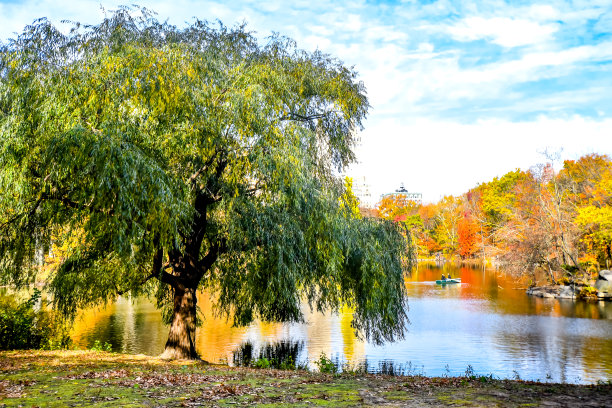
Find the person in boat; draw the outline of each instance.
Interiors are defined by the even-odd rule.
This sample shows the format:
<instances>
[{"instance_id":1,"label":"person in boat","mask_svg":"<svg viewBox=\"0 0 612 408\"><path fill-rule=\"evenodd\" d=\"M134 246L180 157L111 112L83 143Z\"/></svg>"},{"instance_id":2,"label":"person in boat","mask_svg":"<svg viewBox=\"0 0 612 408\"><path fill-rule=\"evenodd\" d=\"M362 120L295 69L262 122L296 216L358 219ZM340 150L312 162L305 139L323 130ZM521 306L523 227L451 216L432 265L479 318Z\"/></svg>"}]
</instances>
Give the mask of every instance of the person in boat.
<instances>
[{"instance_id":1,"label":"person in boat","mask_svg":"<svg viewBox=\"0 0 612 408\"><path fill-rule=\"evenodd\" d=\"M450 272L449 274L448 272L448 278L446 279L451 280L452 279L451 276Z\"/></svg>"},{"instance_id":2,"label":"person in boat","mask_svg":"<svg viewBox=\"0 0 612 408\"><path fill-rule=\"evenodd\" d=\"M444 281L446 280L446 276L445 278L444 274L442 274L441 280Z\"/></svg>"}]
</instances>

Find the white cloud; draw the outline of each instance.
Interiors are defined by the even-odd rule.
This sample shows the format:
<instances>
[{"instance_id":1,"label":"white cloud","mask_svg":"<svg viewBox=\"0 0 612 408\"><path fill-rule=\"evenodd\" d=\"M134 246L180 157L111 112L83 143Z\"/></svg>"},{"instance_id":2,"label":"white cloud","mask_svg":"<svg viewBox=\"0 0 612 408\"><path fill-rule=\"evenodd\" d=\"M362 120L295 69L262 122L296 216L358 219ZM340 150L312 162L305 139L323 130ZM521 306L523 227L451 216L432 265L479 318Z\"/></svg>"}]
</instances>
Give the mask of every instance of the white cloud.
<instances>
[{"instance_id":1,"label":"white cloud","mask_svg":"<svg viewBox=\"0 0 612 408\"><path fill-rule=\"evenodd\" d=\"M425 54L432 53L434 50L434 45L430 43L425 42L418 44L417 51L418 51L422 53L427 53Z\"/></svg>"},{"instance_id":2,"label":"white cloud","mask_svg":"<svg viewBox=\"0 0 612 408\"><path fill-rule=\"evenodd\" d=\"M526 170L534 165L545 161L541 153L547 148L553 151L563 149L562 159L574 159L593 152L612 155L612 119L596 120L576 116L568 119L555 119L543 117L527 122L511 122L503 120L485 120L470 124L463 124L451 121L438 121L423 119L408 121L389 120L367 129L362 134L363 145L359 152L360 166L353 171L366 175L375 196L395 190L402 181L410 191L422 192L425 202L435 202L444 194L460 195L479 183L489 181L517 168Z\"/></svg>"},{"instance_id":3,"label":"white cloud","mask_svg":"<svg viewBox=\"0 0 612 408\"><path fill-rule=\"evenodd\" d=\"M361 17L358 15L352 14L347 15L342 21L337 21L336 23L341 30L348 31L361 31L362 27Z\"/></svg>"},{"instance_id":4,"label":"white cloud","mask_svg":"<svg viewBox=\"0 0 612 408\"><path fill-rule=\"evenodd\" d=\"M417 53L419 58L410 58L415 55L405 54L403 58L395 57L399 61L409 61L404 64L377 66L371 69L373 85L380 86L385 80L376 78L376 72L386 72L386 78L395 78L394 84L389 83L384 89L393 88L387 95L404 95L403 104L394 103L385 107L385 111L399 113L403 111L411 116L457 107L459 103L483 100L498 100L502 106L515 104L517 98L525 98L522 94L513 93L513 87L520 84L548 79L579 75L585 64L612 60L612 42L606 42L595 45L587 45L555 51L541 52L529 52L516 59L505 61L497 61L472 67L460 67L460 53ZM569 101L578 102L574 97L575 93L565 93ZM388 50L390 60L398 54L397 50ZM534 101L523 99L519 102L529 105ZM390 100L381 96L376 102ZM588 90L582 89L580 93L584 96ZM589 100L584 98L583 103L588 106ZM610 92L609 83L603 85ZM386 52L382 48L379 53ZM376 108L382 108L373 103ZM520 111L526 111L524 106ZM602 94L598 89L597 94ZM542 95L548 97L552 95Z\"/></svg>"},{"instance_id":5,"label":"white cloud","mask_svg":"<svg viewBox=\"0 0 612 408\"><path fill-rule=\"evenodd\" d=\"M550 5L530 5L527 13L527 17L540 21L544 21L557 20L561 18L561 14L559 10Z\"/></svg>"},{"instance_id":6,"label":"white cloud","mask_svg":"<svg viewBox=\"0 0 612 408\"><path fill-rule=\"evenodd\" d=\"M311 49L326 49L331 46L331 42L328 38L320 36L315 35L311 35L304 38L302 42L301 41L301 46Z\"/></svg>"},{"instance_id":7,"label":"white cloud","mask_svg":"<svg viewBox=\"0 0 612 408\"><path fill-rule=\"evenodd\" d=\"M557 24L542 24L530 20L501 17L486 18L477 16L475 17L467 17L447 29L453 38L459 41L473 41L482 39L489 40L494 43L504 47L513 47L543 43L551 40L553 35L558 29Z\"/></svg>"},{"instance_id":8,"label":"white cloud","mask_svg":"<svg viewBox=\"0 0 612 408\"><path fill-rule=\"evenodd\" d=\"M314 34L329 37L333 34L333 30L332 30L328 27L324 25L306 25L307 29Z\"/></svg>"}]
</instances>

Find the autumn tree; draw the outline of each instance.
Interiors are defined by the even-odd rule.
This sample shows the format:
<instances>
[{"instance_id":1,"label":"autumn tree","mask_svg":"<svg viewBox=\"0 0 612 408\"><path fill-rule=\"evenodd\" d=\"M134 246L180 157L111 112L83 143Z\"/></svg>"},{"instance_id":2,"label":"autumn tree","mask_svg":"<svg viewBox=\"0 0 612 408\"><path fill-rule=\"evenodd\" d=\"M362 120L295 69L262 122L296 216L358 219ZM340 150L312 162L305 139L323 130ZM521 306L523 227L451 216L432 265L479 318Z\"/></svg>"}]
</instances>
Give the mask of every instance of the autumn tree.
<instances>
[{"instance_id":1,"label":"autumn tree","mask_svg":"<svg viewBox=\"0 0 612 408\"><path fill-rule=\"evenodd\" d=\"M499 248L494 245L495 240L494 238L499 227L499 225L492 224L488 218L483 208L482 191L480 188L482 186L477 186L476 188L472 189L465 194L465 205L466 211L469 215L470 219L476 224L475 226L478 237L480 255L482 258L483 266L486 265L487 257L497 257L500 253Z\"/></svg>"},{"instance_id":2,"label":"autumn tree","mask_svg":"<svg viewBox=\"0 0 612 408\"><path fill-rule=\"evenodd\" d=\"M479 238L478 231L479 229L478 225L468 212L465 212L462 218L458 222L457 228L458 242L458 253L463 258L469 258L473 256L478 249L478 244Z\"/></svg>"},{"instance_id":3,"label":"autumn tree","mask_svg":"<svg viewBox=\"0 0 612 408\"><path fill-rule=\"evenodd\" d=\"M459 198L452 196L445 196L437 205L436 222L435 233L438 241L446 253L453 254L457 252L457 242L458 238L457 233L457 229L458 223L462 216L461 205L461 201Z\"/></svg>"},{"instance_id":4,"label":"autumn tree","mask_svg":"<svg viewBox=\"0 0 612 408\"><path fill-rule=\"evenodd\" d=\"M566 269L573 269L580 270L581 266L578 259L578 249L576 245L578 237L578 232L574 223L575 213L575 208L571 201L571 194L572 184L571 180L560 175L554 175L549 180L543 179L541 175L536 174L537 185L545 187L538 190L539 203L544 215L542 222L549 235L553 237L557 251L562 262Z\"/></svg>"},{"instance_id":5,"label":"autumn tree","mask_svg":"<svg viewBox=\"0 0 612 408\"><path fill-rule=\"evenodd\" d=\"M443 250L442 246L440 244L436 239L436 235L435 233L438 208L436 204L425 204L419 207L418 212L420 218L423 226L421 231L417 236L418 246L425 256L431 256Z\"/></svg>"},{"instance_id":6,"label":"autumn tree","mask_svg":"<svg viewBox=\"0 0 612 408\"><path fill-rule=\"evenodd\" d=\"M243 27L213 27L200 20L182 29L157 21L148 10L121 8L93 27L75 24L69 34L63 34L44 18L36 21L0 49L0 274L1 283L25 287L35 274L34 257L38 248L50 246L51 237L59 235L72 244L48 283L57 309L72 317L81 308L109 301L124 293L155 295L171 326L163 357L195 359L196 292L203 287L214 295L216 310L241 326L258 318L267 321L301 321L303 300L316 310L336 310L345 303L354 309L352 327L373 342L392 341L403 334L407 320L403 268L410 265L406 244L395 223L357 217L347 199L345 184L334 175L353 160L353 130L359 128L368 108L365 90L355 72L325 54L300 51L291 40L275 35L262 45Z\"/></svg>"},{"instance_id":7,"label":"autumn tree","mask_svg":"<svg viewBox=\"0 0 612 408\"><path fill-rule=\"evenodd\" d=\"M604 266L608 268L612 259L612 162L608 156L592 154L582 157L578 161L566 160L560 174L561 179L567 179L570 184L570 199L575 209L575 225L580 228L579 237L583 255L580 261L585 264L597 267Z\"/></svg>"},{"instance_id":8,"label":"autumn tree","mask_svg":"<svg viewBox=\"0 0 612 408\"><path fill-rule=\"evenodd\" d=\"M406 239L409 253L419 250L419 241L418 237L422 231L423 223L421 218L418 213L420 206L418 202L408 199L404 194L394 194L383 197L377 207L378 212L378 216L384 219L391 220L399 225Z\"/></svg>"},{"instance_id":9,"label":"autumn tree","mask_svg":"<svg viewBox=\"0 0 612 408\"><path fill-rule=\"evenodd\" d=\"M378 205L379 216L386 219L393 220L404 220L411 216L416 215L418 212L419 204L412 200L407 199L404 195L398 194L384 196Z\"/></svg>"},{"instance_id":10,"label":"autumn tree","mask_svg":"<svg viewBox=\"0 0 612 408\"><path fill-rule=\"evenodd\" d=\"M485 223L489 228L496 229L502 226L511 216L516 203L515 198L515 188L518 182L527 176L527 173L517 169L517 170L509 172L500 177L496 177L489 182L479 185L474 191L478 193L480 202L479 205L481 210L485 217Z\"/></svg>"},{"instance_id":11,"label":"autumn tree","mask_svg":"<svg viewBox=\"0 0 612 408\"><path fill-rule=\"evenodd\" d=\"M551 282L555 284L554 270L560 269L561 264L555 244L555 238L551 230L552 225L543 204L548 191L547 186L531 173L517 182L514 189L514 204L510 217L498 230L498 237L505 247L502 258L506 264L506 268L517 275L529 275L534 284L537 278L537 272L542 271L548 274Z\"/></svg>"},{"instance_id":12,"label":"autumn tree","mask_svg":"<svg viewBox=\"0 0 612 408\"><path fill-rule=\"evenodd\" d=\"M520 178L515 185L513 210L508 220L501 230L508 247L504 258L510 263L510 267L519 271L527 271L535 277L535 272L539 269L547 273L551 282L556 283L555 271L572 274L582 269L578 261L577 246L577 230L574 221L574 208L570 200L570 181L553 173L552 166L543 164L532 168L525 176Z\"/></svg>"}]
</instances>

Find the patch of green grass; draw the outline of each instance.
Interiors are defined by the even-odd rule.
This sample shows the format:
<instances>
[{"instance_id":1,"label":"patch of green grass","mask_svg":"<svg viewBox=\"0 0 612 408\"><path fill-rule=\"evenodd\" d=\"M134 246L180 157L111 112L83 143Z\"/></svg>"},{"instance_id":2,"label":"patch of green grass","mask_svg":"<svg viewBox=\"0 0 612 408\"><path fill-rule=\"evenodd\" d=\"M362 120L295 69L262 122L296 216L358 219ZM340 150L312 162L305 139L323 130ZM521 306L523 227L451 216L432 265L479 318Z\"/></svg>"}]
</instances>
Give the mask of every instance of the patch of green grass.
<instances>
[{"instance_id":1,"label":"patch of green grass","mask_svg":"<svg viewBox=\"0 0 612 408\"><path fill-rule=\"evenodd\" d=\"M474 406L474 401L470 400L462 399L453 399L450 401L452 404L459 405L465 405Z\"/></svg>"},{"instance_id":2,"label":"patch of green grass","mask_svg":"<svg viewBox=\"0 0 612 408\"><path fill-rule=\"evenodd\" d=\"M562 384L543 384L485 378L431 378L422 376L400 377L366 374L326 374L268 369L238 368L194 362L166 362L150 357L86 351L17 351L0 353L0 401L7 406L55 406L84 405L98 407L131 406L178 406L182 404L228 406L246 405L271 406L349 406L410 403L421 406L456 405L500 405L512 407L569 403L577 399L595 406L605 406L612 391L612 386L608 384L581 386Z\"/></svg>"},{"instance_id":3,"label":"patch of green grass","mask_svg":"<svg viewBox=\"0 0 612 408\"><path fill-rule=\"evenodd\" d=\"M128 404L133 404L137 405L141 398L139 394L128 388L105 388L91 387L86 380L67 380L65 381L58 380L49 382L52 386L46 384L29 388L25 392L21 398L12 399L11 404L26 406L37 406L64 407L71 404L81 405L84 404L91 404L95 406L128 406Z\"/></svg>"},{"instance_id":4,"label":"patch of green grass","mask_svg":"<svg viewBox=\"0 0 612 408\"><path fill-rule=\"evenodd\" d=\"M405 391L401 391L397 390L398 391L392 391L384 392L382 395L387 399L391 401L407 401L411 399L412 399L409 393Z\"/></svg>"}]
</instances>

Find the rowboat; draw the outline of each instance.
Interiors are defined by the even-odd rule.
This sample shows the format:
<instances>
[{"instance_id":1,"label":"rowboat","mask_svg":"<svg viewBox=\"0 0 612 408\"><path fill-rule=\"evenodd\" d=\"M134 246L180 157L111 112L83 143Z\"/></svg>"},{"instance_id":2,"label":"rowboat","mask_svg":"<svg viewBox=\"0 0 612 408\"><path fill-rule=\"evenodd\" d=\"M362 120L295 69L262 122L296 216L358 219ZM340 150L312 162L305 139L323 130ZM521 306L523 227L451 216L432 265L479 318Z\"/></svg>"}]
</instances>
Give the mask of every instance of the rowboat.
<instances>
[{"instance_id":1,"label":"rowboat","mask_svg":"<svg viewBox=\"0 0 612 408\"><path fill-rule=\"evenodd\" d=\"M461 283L461 279L459 278L455 278L451 279L441 280L436 280L436 284L444 285L447 284L454 284Z\"/></svg>"}]
</instances>

